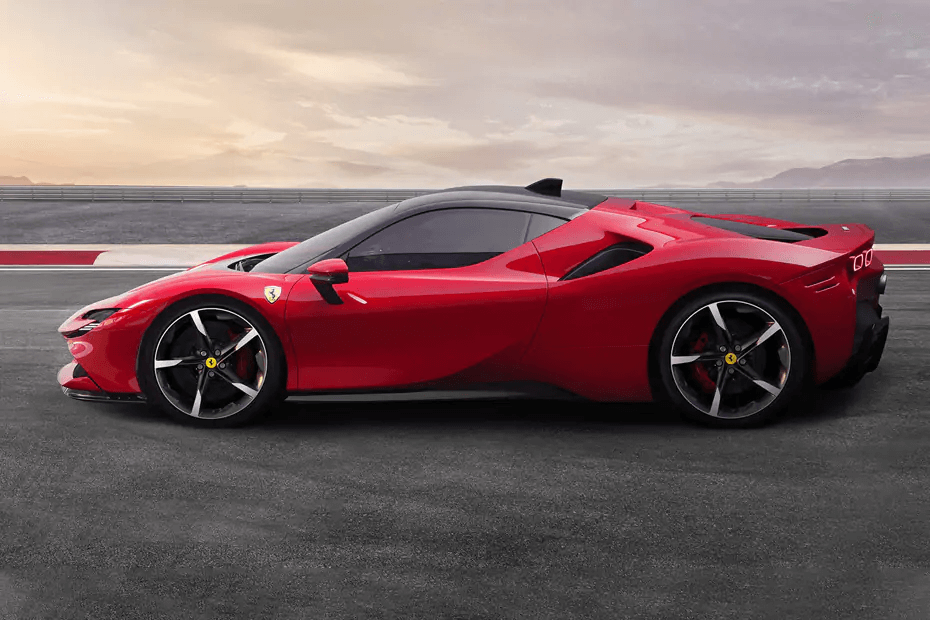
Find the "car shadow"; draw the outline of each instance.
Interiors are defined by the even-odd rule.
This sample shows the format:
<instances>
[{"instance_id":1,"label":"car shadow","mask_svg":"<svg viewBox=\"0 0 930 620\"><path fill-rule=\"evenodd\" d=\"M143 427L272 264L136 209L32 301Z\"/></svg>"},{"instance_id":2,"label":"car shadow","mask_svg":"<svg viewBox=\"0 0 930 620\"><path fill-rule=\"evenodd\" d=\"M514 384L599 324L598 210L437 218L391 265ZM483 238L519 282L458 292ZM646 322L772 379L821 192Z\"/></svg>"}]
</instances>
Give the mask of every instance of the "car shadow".
<instances>
[{"instance_id":1,"label":"car shadow","mask_svg":"<svg viewBox=\"0 0 930 620\"><path fill-rule=\"evenodd\" d=\"M344 401L304 402L286 401L273 410L263 419L248 428L254 430L289 431L333 429L362 426L384 429L417 427L428 428L524 428L559 430L592 430L609 427L630 432L655 430L691 432L702 427L683 418L673 406L662 403L604 403L581 400L510 398L480 399L402 401ZM848 416L855 407L857 389L818 389L810 391L775 421L775 426L820 424ZM140 422L175 424L162 414L143 404L115 403L100 407L115 416L125 416Z\"/></svg>"}]
</instances>

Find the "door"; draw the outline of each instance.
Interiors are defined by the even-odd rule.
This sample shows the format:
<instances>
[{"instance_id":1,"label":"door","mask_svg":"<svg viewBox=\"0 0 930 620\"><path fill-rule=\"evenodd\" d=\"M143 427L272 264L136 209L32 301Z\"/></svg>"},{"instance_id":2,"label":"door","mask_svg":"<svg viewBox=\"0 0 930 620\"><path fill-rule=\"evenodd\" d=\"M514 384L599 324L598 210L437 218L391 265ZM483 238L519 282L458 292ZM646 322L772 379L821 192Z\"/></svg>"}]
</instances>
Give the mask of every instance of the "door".
<instances>
[{"instance_id":1,"label":"door","mask_svg":"<svg viewBox=\"0 0 930 620\"><path fill-rule=\"evenodd\" d=\"M287 320L301 368L299 384L301 390L341 390L391 388L438 380L466 371L489 374L485 380L506 380L529 345L545 307L547 285L540 259L530 239L565 220L504 209L455 208L434 210L409 216L363 241L344 255L349 268L349 283L334 286L344 303L336 305L326 303L306 276L293 287L287 302Z\"/></svg>"}]
</instances>

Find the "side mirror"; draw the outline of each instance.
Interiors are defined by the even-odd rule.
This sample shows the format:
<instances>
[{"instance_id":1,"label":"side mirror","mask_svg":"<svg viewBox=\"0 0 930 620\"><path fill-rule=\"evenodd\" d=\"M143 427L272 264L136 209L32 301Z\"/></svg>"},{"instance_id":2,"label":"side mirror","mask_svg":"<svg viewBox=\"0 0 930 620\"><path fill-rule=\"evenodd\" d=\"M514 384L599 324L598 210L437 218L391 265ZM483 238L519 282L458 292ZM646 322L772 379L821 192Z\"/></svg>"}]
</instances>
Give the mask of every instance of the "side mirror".
<instances>
[{"instance_id":1,"label":"side mirror","mask_svg":"<svg viewBox=\"0 0 930 620\"><path fill-rule=\"evenodd\" d=\"M344 303L333 288L333 284L340 284L349 282L349 272L348 267L344 260L337 258L320 261L308 267L307 271L310 275L310 280L327 303L338 305Z\"/></svg>"}]
</instances>

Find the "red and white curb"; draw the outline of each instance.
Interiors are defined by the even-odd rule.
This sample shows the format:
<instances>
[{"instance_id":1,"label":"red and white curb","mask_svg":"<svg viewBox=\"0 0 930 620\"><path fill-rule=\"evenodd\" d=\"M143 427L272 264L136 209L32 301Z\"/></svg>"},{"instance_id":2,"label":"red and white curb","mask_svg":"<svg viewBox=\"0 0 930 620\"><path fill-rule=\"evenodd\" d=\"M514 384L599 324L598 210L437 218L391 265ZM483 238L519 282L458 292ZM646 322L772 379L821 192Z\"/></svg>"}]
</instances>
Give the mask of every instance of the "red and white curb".
<instances>
[{"instance_id":1,"label":"red and white curb","mask_svg":"<svg viewBox=\"0 0 930 620\"><path fill-rule=\"evenodd\" d=\"M219 256L245 248L250 245L202 244L66 244L44 245L22 244L0 244L0 269L9 270L155 270L176 271L187 268ZM930 270L930 244L876 244L873 249L888 270L910 270L919 271Z\"/></svg>"},{"instance_id":2,"label":"red and white curb","mask_svg":"<svg viewBox=\"0 0 930 620\"><path fill-rule=\"evenodd\" d=\"M0 244L0 266L18 269L32 267L54 270L58 268L100 270L109 268L130 269L153 269L177 271L228 253L249 247L249 245L202 244L64 244L48 245Z\"/></svg>"}]
</instances>

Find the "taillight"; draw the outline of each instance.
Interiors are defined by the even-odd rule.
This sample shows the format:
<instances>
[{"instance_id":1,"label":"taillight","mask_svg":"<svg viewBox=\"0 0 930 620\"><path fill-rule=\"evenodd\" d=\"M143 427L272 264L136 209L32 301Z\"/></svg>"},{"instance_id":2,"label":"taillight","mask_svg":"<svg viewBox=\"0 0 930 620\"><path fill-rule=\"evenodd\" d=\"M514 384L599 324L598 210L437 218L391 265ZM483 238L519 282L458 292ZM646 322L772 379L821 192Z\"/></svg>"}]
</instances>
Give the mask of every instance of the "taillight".
<instances>
[{"instance_id":1,"label":"taillight","mask_svg":"<svg viewBox=\"0 0 930 620\"><path fill-rule=\"evenodd\" d=\"M863 267L867 267L871 264L873 255L873 249L870 248L861 253L850 257L852 269L853 273L862 269Z\"/></svg>"}]
</instances>

